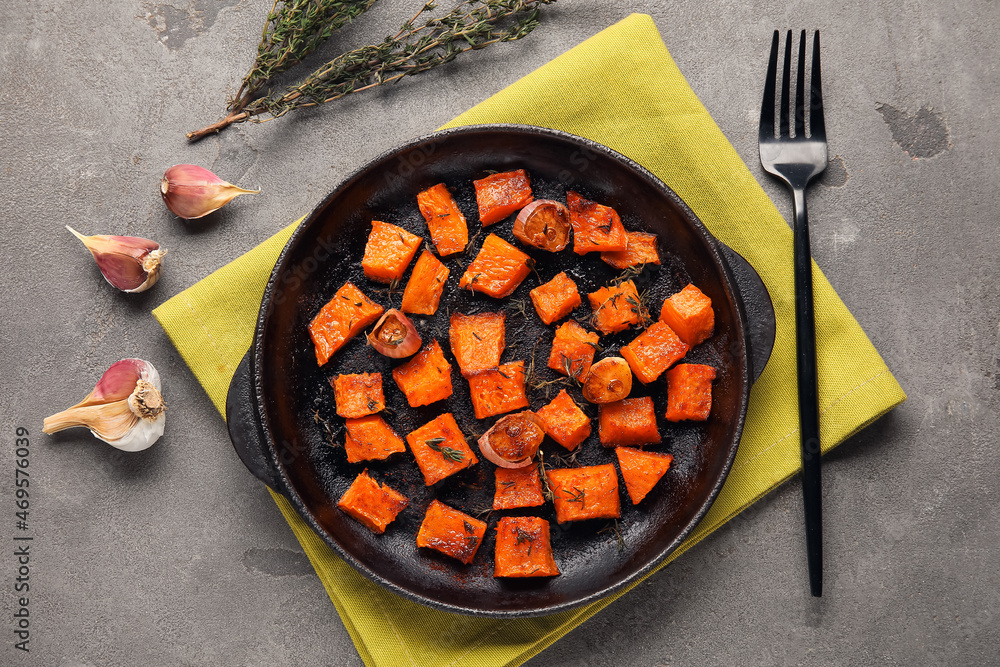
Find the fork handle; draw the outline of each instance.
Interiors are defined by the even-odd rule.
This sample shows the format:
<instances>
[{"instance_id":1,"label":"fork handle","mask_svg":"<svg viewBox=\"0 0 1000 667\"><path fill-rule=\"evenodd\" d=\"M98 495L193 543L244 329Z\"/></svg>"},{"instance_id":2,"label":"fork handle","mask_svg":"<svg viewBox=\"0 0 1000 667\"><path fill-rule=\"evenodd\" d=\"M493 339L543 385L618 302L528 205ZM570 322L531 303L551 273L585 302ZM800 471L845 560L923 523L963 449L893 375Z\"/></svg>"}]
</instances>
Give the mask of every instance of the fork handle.
<instances>
[{"instance_id":1,"label":"fork handle","mask_svg":"<svg viewBox=\"0 0 1000 667\"><path fill-rule=\"evenodd\" d=\"M812 269L807 213L804 188L793 188L794 214L794 270L797 358L797 385L803 471L803 487L808 564L811 593L817 597L822 595L821 469L816 354Z\"/></svg>"}]
</instances>

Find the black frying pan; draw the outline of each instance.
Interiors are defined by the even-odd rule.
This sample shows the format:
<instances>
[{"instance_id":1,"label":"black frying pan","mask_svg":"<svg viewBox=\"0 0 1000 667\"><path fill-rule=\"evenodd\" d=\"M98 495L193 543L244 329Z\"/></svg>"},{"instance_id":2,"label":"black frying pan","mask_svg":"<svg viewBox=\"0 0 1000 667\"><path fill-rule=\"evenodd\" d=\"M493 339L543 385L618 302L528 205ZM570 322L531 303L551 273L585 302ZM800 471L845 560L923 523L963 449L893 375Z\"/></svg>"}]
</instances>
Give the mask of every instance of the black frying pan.
<instances>
[{"instance_id":1,"label":"black frying pan","mask_svg":"<svg viewBox=\"0 0 1000 667\"><path fill-rule=\"evenodd\" d=\"M349 563L370 579L411 599L448 611L496 617L543 615L585 604L618 590L650 571L678 546L707 511L722 485L738 447L751 385L769 358L774 336L774 315L765 287L746 261L714 239L677 195L642 167L602 145L565 133L535 127L502 125L459 128L423 137L379 157L351 176L319 205L288 241L273 271L264 294L253 345L235 373L226 403L231 441L251 472L289 500L310 526ZM437 315L413 318L425 341L437 337L453 365L454 396L438 404L411 410L390 376L398 362L378 355L359 337L344 347L324 367L317 366L307 324L347 279L384 306L399 305L400 294L390 295L364 277L360 263L372 218L394 223L428 238L414 195L441 181L450 186L475 235L479 226L472 182L489 172L520 168L530 172L535 197L564 200L567 187L619 211L627 229L652 231L660 236L663 265L638 276L639 289L648 289L654 318L663 299L692 281L712 299L716 317L715 335L689 353L685 360L718 368L708 422L671 424L665 421L665 380L634 386L632 395L653 396L664 442L651 449L674 454L674 466L640 505L633 507L621 482L622 516L615 531L613 522L590 521L558 526L551 506L491 514L486 538L469 567L415 545L415 536L428 503L434 498L470 513L492 505L494 466L485 461L428 489L408 451L383 462L348 464L344 453L342 421L336 415L329 379L339 373L381 371L389 411L385 417L401 436L448 410L473 440L495 421L474 419L466 385L447 346L448 310L469 313L504 308L503 302L456 288L459 278L483 239L479 237L470 253L444 258L452 273ZM549 579L509 580L492 578L496 520L502 515L540 515L552 524L552 546L562 575ZM410 497L410 504L382 536L375 535L334 506L362 469ZM527 318L508 309L505 362L534 357L540 380L558 377L545 367L553 332L534 313L527 294L538 282L531 275L510 298L526 301ZM565 269L585 295L618 274L593 254L581 258L569 250L556 254L530 249L543 282ZM599 445L595 418L593 435L582 445L576 462L584 466L615 461L614 452ZM601 338L607 356L637 334L635 330ZM510 219L487 229L513 242ZM548 402L542 389L531 394L532 410ZM542 447L550 456L564 450L548 440ZM586 405L576 388L570 391L579 404Z\"/></svg>"}]
</instances>

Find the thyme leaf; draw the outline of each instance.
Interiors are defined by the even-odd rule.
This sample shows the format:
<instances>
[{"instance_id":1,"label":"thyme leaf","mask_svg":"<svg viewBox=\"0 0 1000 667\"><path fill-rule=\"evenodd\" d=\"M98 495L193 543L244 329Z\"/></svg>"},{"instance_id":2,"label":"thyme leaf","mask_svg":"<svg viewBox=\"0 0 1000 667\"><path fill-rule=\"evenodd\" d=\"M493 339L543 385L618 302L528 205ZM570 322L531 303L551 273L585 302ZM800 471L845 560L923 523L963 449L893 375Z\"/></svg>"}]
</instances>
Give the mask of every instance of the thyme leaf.
<instances>
[{"instance_id":1,"label":"thyme leaf","mask_svg":"<svg viewBox=\"0 0 1000 667\"><path fill-rule=\"evenodd\" d=\"M463 452L452 448L440 445L446 440L443 438L439 437L425 441L426 445L433 450L442 454L443 458L455 462L462 462L465 457Z\"/></svg>"}]
</instances>

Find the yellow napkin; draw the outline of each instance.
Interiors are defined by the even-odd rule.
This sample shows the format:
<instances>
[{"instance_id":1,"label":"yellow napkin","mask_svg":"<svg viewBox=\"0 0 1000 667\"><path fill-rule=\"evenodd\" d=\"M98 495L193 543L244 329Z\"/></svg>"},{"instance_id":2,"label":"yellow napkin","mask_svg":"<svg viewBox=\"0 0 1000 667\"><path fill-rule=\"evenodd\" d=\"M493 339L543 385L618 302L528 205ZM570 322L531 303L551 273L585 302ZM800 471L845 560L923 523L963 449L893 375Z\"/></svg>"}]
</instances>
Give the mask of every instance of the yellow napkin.
<instances>
[{"instance_id":1,"label":"yellow napkin","mask_svg":"<svg viewBox=\"0 0 1000 667\"><path fill-rule=\"evenodd\" d=\"M500 122L538 125L567 131L603 143L644 165L675 190L716 236L740 253L757 269L771 293L777 317L777 337L771 360L753 389L741 445L727 482L707 516L670 560L679 555L800 469L795 385L793 286L790 229L694 94L670 56L651 18L633 14L574 48L452 121L448 126ZM315 568L367 666L480 667L519 665L619 597L548 617L500 621L447 614L410 602L368 581L341 560L313 533L281 496L274 497ZM224 412L225 397L233 371L249 346L263 289L278 254L298 222L157 308L153 312L220 412ZM818 268L814 266L821 430L824 453L904 400L905 395L866 336Z\"/></svg>"}]
</instances>

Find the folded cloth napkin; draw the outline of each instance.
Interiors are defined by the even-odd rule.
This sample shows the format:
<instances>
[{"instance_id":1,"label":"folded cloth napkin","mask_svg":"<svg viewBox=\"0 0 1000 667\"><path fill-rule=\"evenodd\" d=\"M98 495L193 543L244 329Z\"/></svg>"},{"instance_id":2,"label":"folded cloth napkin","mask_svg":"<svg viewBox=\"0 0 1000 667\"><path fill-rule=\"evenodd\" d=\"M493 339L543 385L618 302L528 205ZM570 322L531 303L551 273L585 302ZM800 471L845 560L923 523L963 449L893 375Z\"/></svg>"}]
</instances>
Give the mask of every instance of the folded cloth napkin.
<instances>
[{"instance_id":1,"label":"folded cloth napkin","mask_svg":"<svg viewBox=\"0 0 1000 667\"><path fill-rule=\"evenodd\" d=\"M598 34L455 119L448 126L499 122L537 125L566 131L603 143L645 166L676 191L715 235L745 257L758 270L774 301L778 333L771 360L753 389L740 448L727 480L712 509L668 563L800 469L794 342L794 311L791 230L694 94L670 56L651 18L634 14ZM274 498L315 568L366 665L384 667L518 666L628 591L578 609L540 618L497 620L454 615L418 605L373 584L338 558L280 495ZM278 254L298 222L157 308L154 314L221 413L232 374L249 346L264 287ZM822 443L824 453L904 400L906 396L860 327L814 264L815 299Z\"/></svg>"}]
</instances>

